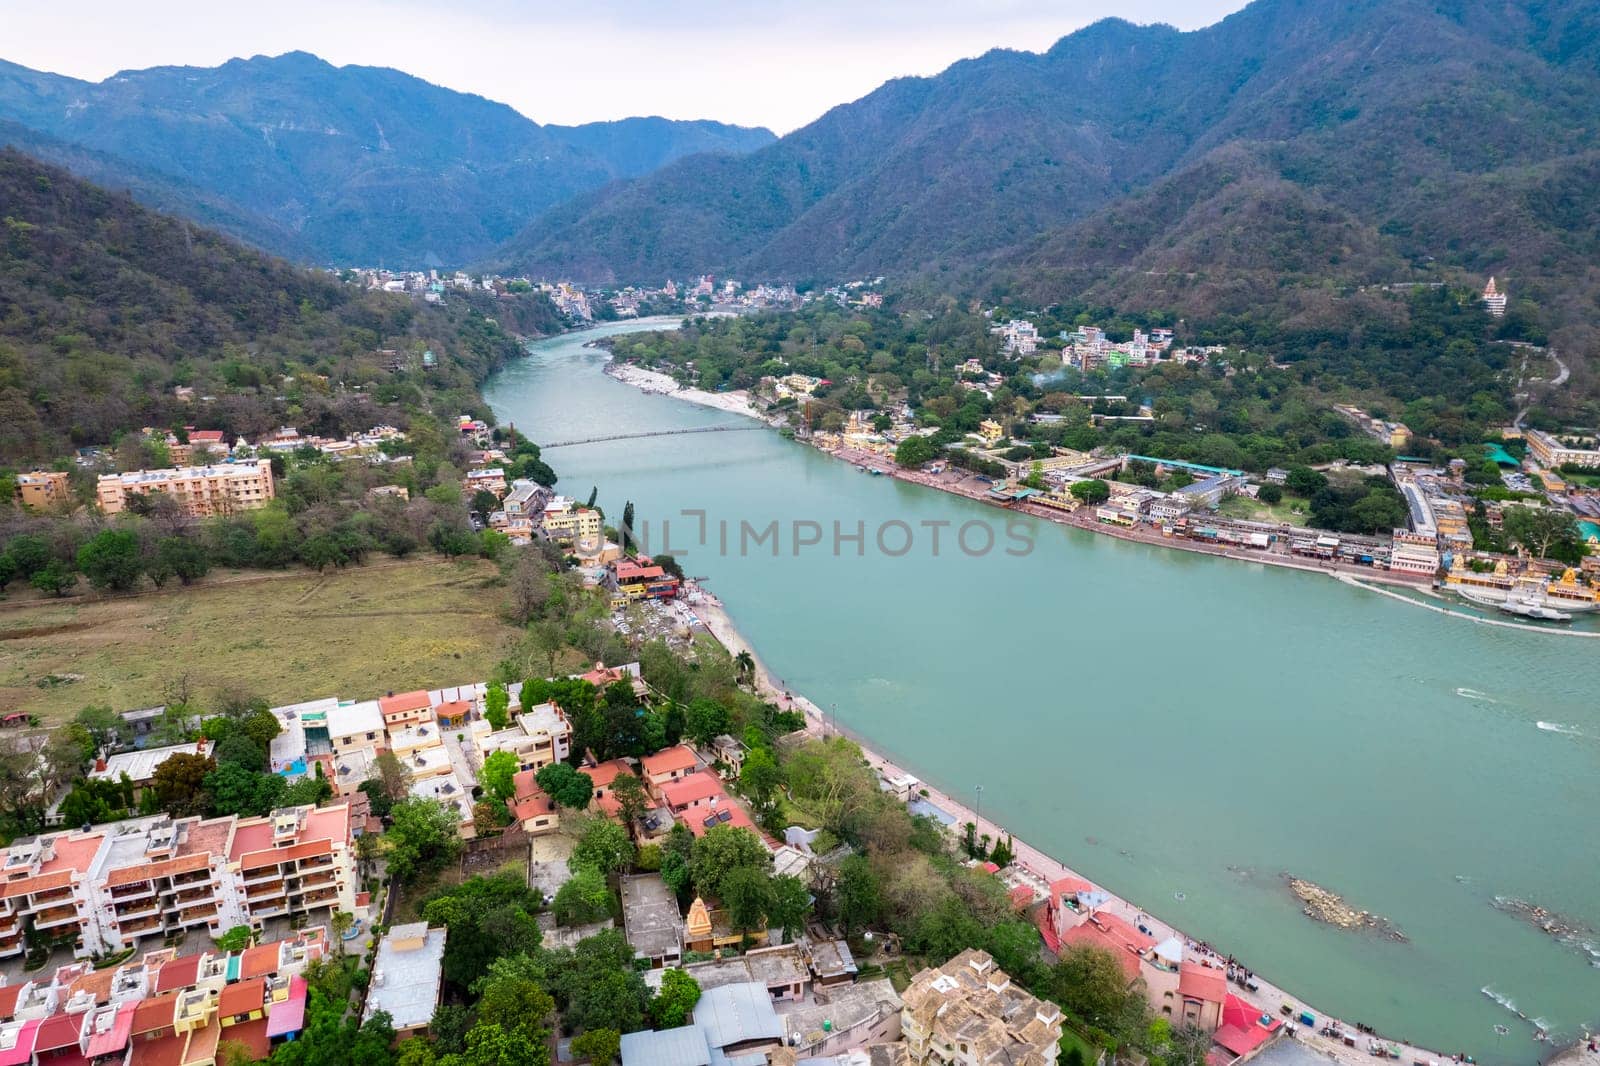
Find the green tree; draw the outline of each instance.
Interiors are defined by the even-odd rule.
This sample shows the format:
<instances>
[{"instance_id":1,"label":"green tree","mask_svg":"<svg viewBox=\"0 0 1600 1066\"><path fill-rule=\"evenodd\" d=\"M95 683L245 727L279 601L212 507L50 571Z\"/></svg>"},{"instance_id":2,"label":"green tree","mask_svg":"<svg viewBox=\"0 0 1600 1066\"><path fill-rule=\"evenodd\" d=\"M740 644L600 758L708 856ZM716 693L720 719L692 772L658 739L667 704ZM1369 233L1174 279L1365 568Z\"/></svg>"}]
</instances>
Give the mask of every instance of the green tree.
<instances>
[{"instance_id":1,"label":"green tree","mask_svg":"<svg viewBox=\"0 0 1600 1066\"><path fill-rule=\"evenodd\" d=\"M645 814L651 806L648 794L642 781L635 775L628 773L619 773L612 781L611 789L618 806L618 813L624 824L631 824Z\"/></svg>"},{"instance_id":2,"label":"green tree","mask_svg":"<svg viewBox=\"0 0 1600 1066\"><path fill-rule=\"evenodd\" d=\"M904 468L919 467L933 460L939 453L938 447L927 436L916 435L905 438L896 448L895 457L896 464Z\"/></svg>"},{"instance_id":3,"label":"green tree","mask_svg":"<svg viewBox=\"0 0 1600 1066\"><path fill-rule=\"evenodd\" d=\"M488 876L476 876L432 894L422 903L422 916L431 924L449 929L442 969L444 979L460 989L468 989L487 974L498 958L537 953L541 938L535 915L541 901L538 893L527 885L525 876L504 872Z\"/></svg>"},{"instance_id":4,"label":"green tree","mask_svg":"<svg viewBox=\"0 0 1600 1066\"><path fill-rule=\"evenodd\" d=\"M249 947L255 937L253 931L247 924L232 927L215 939L216 948L220 953L229 954L240 952Z\"/></svg>"},{"instance_id":5,"label":"green tree","mask_svg":"<svg viewBox=\"0 0 1600 1066\"><path fill-rule=\"evenodd\" d=\"M585 810L593 796L593 783L589 775L576 770L564 763L556 762L541 768L534 777L540 789L558 806L576 810Z\"/></svg>"},{"instance_id":6,"label":"green tree","mask_svg":"<svg viewBox=\"0 0 1600 1066\"><path fill-rule=\"evenodd\" d=\"M771 926L781 929L784 941L791 940L804 929L805 921L812 909L811 894L804 882L797 877L790 875L778 875L771 880L771 896L767 911L767 917Z\"/></svg>"},{"instance_id":7,"label":"green tree","mask_svg":"<svg viewBox=\"0 0 1600 1066\"><path fill-rule=\"evenodd\" d=\"M1130 994L1126 976L1119 961L1107 950L1086 945L1075 945L1063 952L1053 969L1049 981L1050 996L1070 1013L1093 1025L1110 1031L1124 1014Z\"/></svg>"},{"instance_id":8,"label":"green tree","mask_svg":"<svg viewBox=\"0 0 1600 1066\"><path fill-rule=\"evenodd\" d=\"M620 1034L614 1029L602 1028L588 1030L573 1038L570 1047L574 1056L585 1059L593 1066L607 1066L617 1058L620 1050Z\"/></svg>"},{"instance_id":9,"label":"green tree","mask_svg":"<svg viewBox=\"0 0 1600 1066\"><path fill-rule=\"evenodd\" d=\"M1505 535L1540 559L1553 558L1572 563L1580 561L1583 554L1583 546L1571 513L1550 508L1534 508L1523 506L1506 507L1503 512Z\"/></svg>"},{"instance_id":10,"label":"green tree","mask_svg":"<svg viewBox=\"0 0 1600 1066\"><path fill-rule=\"evenodd\" d=\"M580 866L575 869L572 876L558 889L553 901L552 908L557 922L564 925L581 925L602 920L610 915L613 896L603 873L591 866Z\"/></svg>"},{"instance_id":11,"label":"green tree","mask_svg":"<svg viewBox=\"0 0 1600 1066\"><path fill-rule=\"evenodd\" d=\"M1090 479L1076 482L1069 487L1069 492L1080 500L1086 505L1095 506L1105 502L1110 496L1110 489L1107 483L1099 479Z\"/></svg>"},{"instance_id":12,"label":"green tree","mask_svg":"<svg viewBox=\"0 0 1600 1066\"><path fill-rule=\"evenodd\" d=\"M756 834L745 828L718 824L694 842L690 863L694 887L702 897L720 900L728 877L736 870L752 869L768 877L771 871L771 855Z\"/></svg>"},{"instance_id":13,"label":"green tree","mask_svg":"<svg viewBox=\"0 0 1600 1066\"><path fill-rule=\"evenodd\" d=\"M495 682L488 685L486 690L484 716L494 730L503 730L509 726L509 696L504 685Z\"/></svg>"},{"instance_id":14,"label":"green tree","mask_svg":"<svg viewBox=\"0 0 1600 1066\"><path fill-rule=\"evenodd\" d=\"M702 697L691 702L687 709L685 717L685 735L702 747L708 746L717 736L725 734L730 726L730 718L727 709L712 699Z\"/></svg>"},{"instance_id":15,"label":"green tree","mask_svg":"<svg viewBox=\"0 0 1600 1066\"><path fill-rule=\"evenodd\" d=\"M205 576L209 572L210 561L203 547L190 537L173 536L162 539L156 548L155 560L165 571L178 577L182 584L188 585Z\"/></svg>"},{"instance_id":16,"label":"green tree","mask_svg":"<svg viewBox=\"0 0 1600 1066\"><path fill-rule=\"evenodd\" d=\"M123 724L122 718L110 707L105 705L87 705L74 715L74 723L86 730L95 752L107 752L119 741Z\"/></svg>"},{"instance_id":17,"label":"green tree","mask_svg":"<svg viewBox=\"0 0 1600 1066\"><path fill-rule=\"evenodd\" d=\"M848 935L876 925L883 908L882 896L878 878L866 856L854 853L840 863L835 889L839 917Z\"/></svg>"},{"instance_id":18,"label":"green tree","mask_svg":"<svg viewBox=\"0 0 1600 1066\"><path fill-rule=\"evenodd\" d=\"M622 870L633 862L635 850L627 829L617 822L604 818L591 818L583 828L568 862L569 868L575 870L588 866L608 876Z\"/></svg>"},{"instance_id":19,"label":"green tree","mask_svg":"<svg viewBox=\"0 0 1600 1066\"><path fill-rule=\"evenodd\" d=\"M668 1029L680 1027L687 1024L691 1013L701 995L701 988L694 977L681 969L671 968L663 972L659 990L650 1002L650 1015L656 1029Z\"/></svg>"},{"instance_id":20,"label":"green tree","mask_svg":"<svg viewBox=\"0 0 1600 1066\"><path fill-rule=\"evenodd\" d=\"M512 798L514 791L514 778L519 770L519 763L515 754L509 751L500 750L491 753L484 761L480 775L480 780L488 794L502 803Z\"/></svg>"},{"instance_id":21,"label":"green tree","mask_svg":"<svg viewBox=\"0 0 1600 1066\"><path fill-rule=\"evenodd\" d=\"M748 751L741 768L739 778L740 789L759 809L765 811L771 807L778 790L783 782L783 774L771 752L762 746Z\"/></svg>"},{"instance_id":22,"label":"green tree","mask_svg":"<svg viewBox=\"0 0 1600 1066\"><path fill-rule=\"evenodd\" d=\"M1296 495L1309 498L1322 490L1328 483L1327 477L1321 473L1304 466L1293 466L1288 469L1284 485L1287 490Z\"/></svg>"},{"instance_id":23,"label":"green tree","mask_svg":"<svg viewBox=\"0 0 1600 1066\"><path fill-rule=\"evenodd\" d=\"M391 824L386 834L388 872L402 884L410 883L425 874L441 869L456 859L461 849L461 841L458 832L460 818L457 810L433 799L412 797L394 804L390 812Z\"/></svg>"},{"instance_id":24,"label":"green tree","mask_svg":"<svg viewBox=\"0 0 1600 1066\"><path fill-rule=\"evenodd\" d=\"M167 757L153 772L151 789L161 810L178 817L201 813L206 809L209 799L205 791L206 778L216 769L217 764L212 757L197 754L179 753Z\"/></svg>"},{"instance_id":25,"label":"green tree","mask_svg":"<svg viewBox=\"0 0 1600 1066\"><path fill-rule=\"evenodd\" d=\"M52 559L32 574L29 580L30 585L41 592L58 597L64 597L76 587L77 581L76 573L68 566L59 560Z\"/></svg>"},{"instance_id":26,"label":"green tree","mask_svg":"<svg viewBox=\"0 0 1600 1066\"><path fill-rule=\"evenodd\" d=\"M80 548L77 555L78 568L84 573L93 587L104 590L123 591L134 588L143 570L138 539L132 531L107 529L97 534Z\"/></svg>"}]
</instances>

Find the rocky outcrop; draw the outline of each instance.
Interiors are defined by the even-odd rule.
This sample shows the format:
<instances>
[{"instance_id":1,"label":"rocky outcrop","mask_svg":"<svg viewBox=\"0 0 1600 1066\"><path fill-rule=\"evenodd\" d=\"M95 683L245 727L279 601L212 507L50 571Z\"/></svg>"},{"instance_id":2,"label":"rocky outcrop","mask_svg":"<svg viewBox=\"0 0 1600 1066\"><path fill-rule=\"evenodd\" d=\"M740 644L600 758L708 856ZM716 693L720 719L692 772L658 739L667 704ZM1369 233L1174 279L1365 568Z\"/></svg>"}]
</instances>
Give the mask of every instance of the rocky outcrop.
<instances>
[{"instance_id":1,"label":"rocky outcrop","mask_svg":"<svg viewBox=\"0 0 1600 1066\"><path fill-rule=\"evenodd\" d=\"M1380 933L1392 940L1406 942L1406 936L1385 918L1367 911L1358 909L1347 902L1343 897L1311 881L1285 874L1290 891L1302 902L1302 912L1313 920L1348 930L1366 930Z\"/></svg>"}]
</instances>

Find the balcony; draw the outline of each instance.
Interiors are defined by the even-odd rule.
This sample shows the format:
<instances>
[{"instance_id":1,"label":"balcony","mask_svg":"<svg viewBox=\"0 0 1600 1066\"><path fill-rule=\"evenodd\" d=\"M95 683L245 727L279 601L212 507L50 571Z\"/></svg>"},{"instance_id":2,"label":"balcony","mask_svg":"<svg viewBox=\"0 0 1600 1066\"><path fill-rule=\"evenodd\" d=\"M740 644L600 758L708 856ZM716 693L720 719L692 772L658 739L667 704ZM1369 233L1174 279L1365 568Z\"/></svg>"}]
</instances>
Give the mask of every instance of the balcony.
<instances>
[{"instance_id":1,"label":"balcony","mask_svg":"<svg viewBox=\"0 0 1600 1066\"><path fill-rule=\"evenodd\" d=\"M297 886L291 883L290 894L304 893L333 886L336 882L335 874L329 873L315 878L303 878Z\"/></svg>"},{"instance_id":2,"label":"balcony","mask_svg":"<svg viewBox=\"0 0 1600 1066\"><path fill-rule=\"evenodd\" d=\"M172 903L181 908L185 907L196 902L209 901L214 900L214 893L211 886L207 884L199 888L177 893L173 898Z\"/></svg>"},{"instance_id":3,"label":"balcony","mask_svg":"<svg viewBox=\"0 0 1600 1066\"><path fill-rule=\"evenodd\" d=\"M279 901L259 905L252 903L248 909L252 918L266 918L283 916L288 914L289 910L285 902Z\"/></svg>"},{"instance_id":4,"label":"balcony","mask_svg":"<svg viewBox=\"0 0 1600 1066\"><path fill-rule=\"evenodd\" d=\"M210 884L213 878L210 869L201 869L201 870L175 875L170 879L173 886L180 889L189 886Z\"/></svg>"},{"instance_id":5,"label":"balcony","mask_svg":"<svg viewBox=\"0 0 1600 1066\"><path fill-rule=\"evenodd\" d=\"M159 915L162 909L154 899L147 901L139 901L125 906L120 905L114 910L119 924L124 921L136 919L148 915Z\"/></svg>"},{"instance_id":6,"label":"balcony","mask_svg":"<svg viewBox=\"0 0 1600 1066\"><path fill-rule=\"evenodd\" d=\"M48 928L80 921L76 908L71 906L42 910L35 915L34 922L36 928Z\"/></svg>"},{"instance_id":7,"label":"balcony","mask_svg":"<svg viewBox=\"0 0 1600 1066\"><path fill-rule=\"evenodd\" d=\"M137 898L148 895L153 895L155 891L154 883L148 881L141 881L115 887L110 890L110 896L114 902Z\"/></svg>"},{"instance_id":8,"label":"balcony","mask_svg":"<svg viewBox=\"0 0 1600 1066\"><path fill-rule=\"evenodd\" d=\"M119 921L118 929L126 937L137 937L164 931L164 924L159 914L124 923Z\"/></svg>"},{"instance_id":9,"label":"balcony","mask_svg":"<svg viewBox=\"0 0 1600 1066\"><path fill-rule=\"evenodd\" d=\"M55 905L70 904L74 899L72 888L64 888L55 890L31 894L32 906L40 909L48 908Z\"/></svg>"},{"instance_id":10,"label":"balcony","mask_svg":"<svg viewBox=\"0 0 1600 1066\"><path fill-rule=\"evenodd\" d=\"M277 896L285 895L285 885L281 878L268 882L263 882L247 887L246 898L251 903Z\"/></svg>"},{"instance_id":11,"label":"balcony","mask_svg":"<svg viewBox=\"0 0 1600 1066\"><path fill-rule=\"evenodd\" d=\"M271 866L264 866L258 870L252 870L243 876L246 889L252 885L258 885L265 881L279 881L283 879L283 871L276 863Z\"/></svg>"},{"instance_id":12,"label":"balcony","mask_svg":"<svg viewBox=\"0 0 1600 1066\"><path fill-rule=\"evenodd\" d=\"M332 889L327 889L304 896L300 901L300 906L305 909L311 909L335 905L337 901L337 891Z\"/></svg>"}]
</instances>

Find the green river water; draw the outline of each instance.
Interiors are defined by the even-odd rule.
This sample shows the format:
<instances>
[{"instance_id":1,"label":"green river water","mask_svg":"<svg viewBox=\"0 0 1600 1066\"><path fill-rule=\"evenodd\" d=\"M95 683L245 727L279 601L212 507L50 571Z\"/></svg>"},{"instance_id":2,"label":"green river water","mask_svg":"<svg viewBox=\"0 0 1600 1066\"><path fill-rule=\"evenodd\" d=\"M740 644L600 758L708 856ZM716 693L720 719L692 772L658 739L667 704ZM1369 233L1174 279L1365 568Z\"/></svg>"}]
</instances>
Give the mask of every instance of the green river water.
<instances>
[{"instance_id":1,"label":"green river water","mask_svg":"<svg viewBox=\"0 0 1600 1066\"><path fill-rule=\"evenodd\" d=\"M1118 541L865 473L764 430L588 444L549 452L563 491L583 498L594 484L609 515L631 499L656 549L663 518L687 573L703 576L775 674L912 772L970 803L981 784L983 813L1137 904L1238 958L1315 1006L1397 1037L1491 1061L1531 1063L1549 1048L1484 988L1568 1038L1600 1019L1600 959L1580 936L1565 944L1492 905L1496 896L1530 900L1589 930L1600 929L1600 649L1595 642L1472 625L1311 575ZM541 442L749 421L630 388L603 375L604 352L582 346L596 335L642 328L634 322L539 342L486 389L497 416ZM1283 881L1285 872L1314 881L1394 923L1409 943L1322 926L1303 916ZM780 538L739 548L741 519L758 531L778 520ZM818 522L823 543L797 547L794 522ZM995 530L993 551L973 526L962 551L955 533L974 520ZM834 551L833 522L867 535ZM1032 538L1026 553L1004 529L1009 516ZM684 509L706 511L706 544L694 519Z\"/></svg>"}]
</instances>

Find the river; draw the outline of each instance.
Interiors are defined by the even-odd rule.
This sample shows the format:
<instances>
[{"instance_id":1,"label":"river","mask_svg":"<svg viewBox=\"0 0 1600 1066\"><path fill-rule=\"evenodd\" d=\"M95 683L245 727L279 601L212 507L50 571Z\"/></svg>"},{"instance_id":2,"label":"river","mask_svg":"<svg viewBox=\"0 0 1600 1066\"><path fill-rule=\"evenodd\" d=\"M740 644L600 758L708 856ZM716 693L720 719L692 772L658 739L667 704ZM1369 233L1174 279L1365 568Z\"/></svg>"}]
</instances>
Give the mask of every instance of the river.
<instances>
[{"instance_id":1,"label":"river","mask_svg":"<svg viewBox=\"0 0 1600 1066\"><path fill-rule=\"evenodd\" d=\"M1600 930L1600 663L1591 642L1471 625L1312 575L1135 544L1017 516L1026 532L1008 537L1000 510L858 470L767 431L677 436L576 446L548 453L566 493L586 498L592 484L612 517L630 500L657 545L663 518L687 573L703 575L772 670L883 752L1114 891L1238 958L1314 1005L1404 1039L1489 1061L1531 1063L1541 1056L1528 1025L1483 992L1486 987L1567 1038L1600 1019L1600 970L1581 944L1565 944L1492 905L1496 896L1520 898ZM485 389L497 416L541 442L749 421L633 389L602 375L604 352L582 346L596 335L642 328L636 322L540 341ZM1394 923L1408 943L1326 927L1305 918L1283 882L1285 872L1314 881ZM761 534L776 519L781 538L739 548L741 519ZM834 552L833 523L867 530L863 551L848 539ZM973 525L963 552L954 535L972 521L996 531L993 551ZM686 508L706 511L706 546ZM822 544L796 547L811 531L819 523ZM726 552L719 543L719 521L731 523Z\"/></svg>"}]
</instances>

